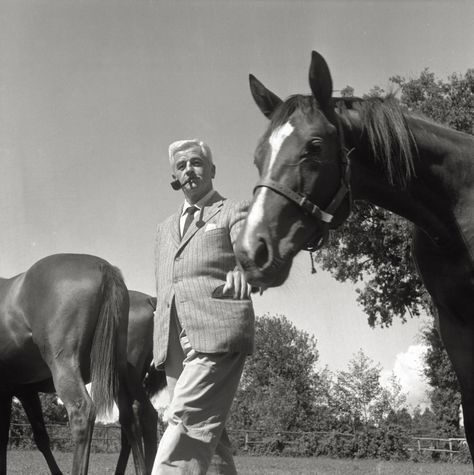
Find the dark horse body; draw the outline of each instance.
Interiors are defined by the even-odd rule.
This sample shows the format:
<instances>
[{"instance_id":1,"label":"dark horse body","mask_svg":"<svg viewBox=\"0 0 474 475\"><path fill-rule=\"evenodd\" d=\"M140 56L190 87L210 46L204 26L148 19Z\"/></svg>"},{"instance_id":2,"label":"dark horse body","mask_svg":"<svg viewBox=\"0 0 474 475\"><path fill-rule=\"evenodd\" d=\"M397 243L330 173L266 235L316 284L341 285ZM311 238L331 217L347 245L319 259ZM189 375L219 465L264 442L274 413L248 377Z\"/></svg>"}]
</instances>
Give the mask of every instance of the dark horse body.
<instances>
[{"instance_id":1,"label":"dark horse body","mask_svg":"<svg viewBox=\"0 0 474 475\"><path fill-rule=\"evenodd\" d=\"M151 362L153 346L153 315L156 304L156 298L138 291L129 291L130 304L127 346L128 363L140 377L140 384L134 390L140 405L139 414L143 436L147 472L151 473L157 447L157 415L148 398L141 383ZM52 475L62 474L51 451L49 437L46 430L38 392L45 392L50 393L55 391L52 379L38 384L34 383L12 387L0 394L1 407L0 430L0 467L6 467L6 450L8 442L9 424L13 395L20 400L32 427L35 443L44 456ZM124 431L121 430L121 449L115 473L117 475L125 473L131 447ZM166 382L163 374L161 385L165 386Z\"/></svg>"},{"instance_id":2,"label":"dark horse body","mask_svg":"<svg viewBox=\"0 0 474 475\"><path fill-rule=\"evenodd\" d=\"M269 128L259 143L255 157L260 176L246 223L237 244L237 254L251 284L265 287L279 285L287 278L293 257L303 248L311 248L324 237L328 229L337 227L349 215L351 198L366 200L400 215L414 223L413 254L421 277L437 309L441 335L460 383L466 435L472 456L474 453L474 137L404 113L394 98L361 100L332 98L332 81L326 61L314 51L309 76L312 96L295 95L283 102L251 75L251 92L262 112L271 120Z\"/></svg>"},{"instance_id":3,"label":"dark horse body","mask_svg":"<svg viewBox=\"0 0 474 475\"><path fill-rule=\"evenodd\" d=\"M0 379L2 383L2 410L10 397L10 390L17 390L28 385L36 390L52 389L51 380L67 411L74 445L72 474L87 474L92 431L96 414L110 409L115 401L119 409L121 425L126 432L132 446L136 472L143 475L145 471L140 426L133 408L136 397L133 386L134 373L127 366L127 335L129 300L128 292L119 271L104 260L94 256L71 254L57 254L40 260L24 273L9 279L0 279ZM86 391L85 383L91 381L93 388L92 400Z\"/></svg>"},{"instance_id":4,"label":"dark horse body","mask_svg":"<svg viewBox=\"0 0 474 475\"><path fill-rule=\"evenodd\" d=\"M148 370L153 356L153 327L154 311L156 307L156 298L138 291L129 291L130 301L129 322L127 346L128 364L134 368L134 373L139 379L135 381L135 389L140 407L139 415L143 436L147 473L151 473L157 449L157 427L158 417L143 386L143 381ZM116 475L120 475L125 473L131 448L125 430L121 429L121 449L116 469ZM158 380L154 381L153 393L160 390L166 385L166 378L163 370L156 373Z\"/></svg>"}]
</instances>

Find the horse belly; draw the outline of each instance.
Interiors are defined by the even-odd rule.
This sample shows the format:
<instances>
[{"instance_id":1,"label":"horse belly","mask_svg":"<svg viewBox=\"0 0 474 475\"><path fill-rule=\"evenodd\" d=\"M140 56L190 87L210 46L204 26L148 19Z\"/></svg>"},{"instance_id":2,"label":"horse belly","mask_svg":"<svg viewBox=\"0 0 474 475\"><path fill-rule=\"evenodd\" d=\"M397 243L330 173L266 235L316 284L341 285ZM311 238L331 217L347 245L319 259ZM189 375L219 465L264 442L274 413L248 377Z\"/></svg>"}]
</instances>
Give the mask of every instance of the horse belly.
<instances>
[{"instance_id":1,"label":"horse belly","mask_svg":"<svg viewBox=\"0 0 474 475\"><path fill-rule=\"evenodd\" d=\"M2 379L8 383L17 384L25 384L40 381L51 377L50 370L42 358L38 348L31 339L24 340L19 344L13 344L3 345L0 337L0 372Z\"/></svg>"},{"instance_id":2,"label":"horse belly","mask_svg":"<svg viewBox=\"0 0 474 475\"><path fill-rule=\"evenodd\" d=\"M38 346L34 343L31 330L29 324L19 306L13 304L11 299L3 298L0 307L0 373L4 381L15 383L28 383L42 380L51 376L49 370L40 353Z\"/></svg>"}]
</instances>

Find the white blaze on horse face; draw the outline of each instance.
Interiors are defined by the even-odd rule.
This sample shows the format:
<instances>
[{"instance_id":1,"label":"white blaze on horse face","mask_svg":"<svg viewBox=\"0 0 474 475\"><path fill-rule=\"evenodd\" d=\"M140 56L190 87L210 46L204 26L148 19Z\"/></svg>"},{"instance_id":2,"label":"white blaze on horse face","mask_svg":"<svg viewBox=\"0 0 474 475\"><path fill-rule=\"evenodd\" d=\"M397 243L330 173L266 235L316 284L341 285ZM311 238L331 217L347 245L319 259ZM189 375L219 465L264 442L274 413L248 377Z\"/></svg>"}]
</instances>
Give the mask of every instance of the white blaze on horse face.
<instances>
[{"instance_id":1,"label":"white blaze on horse face","mask_svg":"<svg viewBox=\"0 0 474 475\"><path fill-rule=\"evenodd\" d=\"M266 194L269 190L266 188L258 188L257 195L252 206L251 210L248 215L247 220L246 228L248 232L245 232L243 236L244 244L245 246L249 247L248 239L251 232L263 221L264 213L264 203Z\"/></svg>"},{"instance_id":2,"label":"white blaze on horse face","mask_svg":"<svg viewBox=\"0 0 474 475\"><path fill-rule=\"evenodd\" d=\"M270 162L267 171L269 175L276 160L276 158L284 142L291 134L294 130L294 127L288 122L274 130L269 138L269 142L271 150ZM258 191L250 212L247 218L247 229L251 230L256 228L262 221L264 216L264 209L266 197L270 190L266 188L260 188ZM248 236L248 233L243 237Z\"/></svg>"},{"instance_id":3,"label":"white blaze on horse face","mask_svg":"<svg viewBox=\"0 0 474 475\"><path fill-rule=\"evenodd\" d=\"M269 138L269 143L271 147L271 154L268 172L270 172L275 162L277 156L286 138L288 138L294 130L294 127L289 123L291 122L286 122L284 125L274 130Z\"/></svg>"}]
</instances>

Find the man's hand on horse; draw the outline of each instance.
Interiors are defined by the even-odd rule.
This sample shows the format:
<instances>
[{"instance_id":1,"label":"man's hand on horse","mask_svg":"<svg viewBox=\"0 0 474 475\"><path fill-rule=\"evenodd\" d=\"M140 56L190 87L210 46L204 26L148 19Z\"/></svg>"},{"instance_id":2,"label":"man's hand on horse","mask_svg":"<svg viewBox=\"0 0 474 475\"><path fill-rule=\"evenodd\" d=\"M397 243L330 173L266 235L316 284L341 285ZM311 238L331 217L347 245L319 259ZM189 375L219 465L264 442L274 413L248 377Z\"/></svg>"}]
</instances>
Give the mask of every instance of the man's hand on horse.
<instances>
[{"instance_id":1,"label":"man's hand on horse","mask_svg":"<svg viewBox=\"0 0 474 475\"><path fill-rule=\"evenodd\" d=\"M251 292L251 288L250 284L248 284L244 274L237 266L234 270L228 272L226 276L226 283L223 289L223 294L233 298L235 300L239 300L248 299Z\"/></svg>"}]
</instances>

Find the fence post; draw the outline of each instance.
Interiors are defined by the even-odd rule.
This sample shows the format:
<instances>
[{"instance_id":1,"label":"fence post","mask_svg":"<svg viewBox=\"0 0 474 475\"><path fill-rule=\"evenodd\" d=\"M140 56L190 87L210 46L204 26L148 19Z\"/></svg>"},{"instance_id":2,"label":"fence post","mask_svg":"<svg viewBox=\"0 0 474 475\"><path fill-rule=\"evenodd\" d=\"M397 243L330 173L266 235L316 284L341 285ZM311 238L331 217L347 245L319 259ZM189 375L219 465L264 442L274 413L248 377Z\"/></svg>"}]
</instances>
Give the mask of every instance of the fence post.
<instances>
[{"instance_id":1,"label":"fence post","mask_svg":"<svg viewBox=\"0 0 474 475\"><path fill-rule=\"evenodd\" d=\"M453 458L452 445L452 439L449 439L449 448L450 452L449 456L451 462Z\"/></svg>"},{"instance_id":2,"label":"fence post","mask_svg":"<svg viewBox=\"0 0 474 475\"><path fill-rule=\"evenodd\" d=\"M244 446L244 450L248 451L248 432L245 432Z\"/></svg>"},{"instance_id":3,"label":"fence post","mask_svg":"<svg viewBox=\"0 0 474 475\"><path fill-rule=\"evenodd\" d=\"M421 443L420 439L417 439L417 442L418 452L421 453Z\"/></svg>"}]
</instances>

